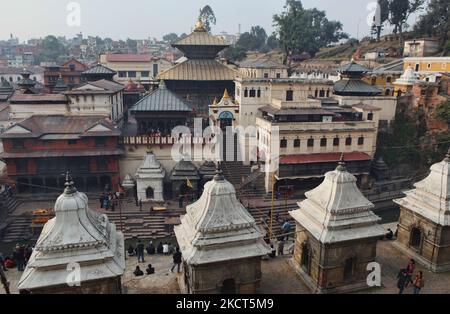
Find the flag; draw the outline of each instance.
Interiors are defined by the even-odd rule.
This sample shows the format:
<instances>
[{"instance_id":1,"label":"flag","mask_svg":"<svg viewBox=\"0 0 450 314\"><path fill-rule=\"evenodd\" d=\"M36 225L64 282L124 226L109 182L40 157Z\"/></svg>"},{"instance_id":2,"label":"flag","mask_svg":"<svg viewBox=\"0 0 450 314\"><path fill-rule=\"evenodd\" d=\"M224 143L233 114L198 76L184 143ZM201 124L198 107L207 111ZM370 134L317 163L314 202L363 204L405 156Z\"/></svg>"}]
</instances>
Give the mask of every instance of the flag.
<instances>
[{"instance_id":1,"label":"flag","mask_svg":"<svg viewBox=\"0 0 450 314\"><path fill-rule=\"evenodd\" d=\"M187 182L186 183L187 187L191 188L192 190L194 188L193 185L189 179L187 177Z\"/></svg>"}]
</instances>

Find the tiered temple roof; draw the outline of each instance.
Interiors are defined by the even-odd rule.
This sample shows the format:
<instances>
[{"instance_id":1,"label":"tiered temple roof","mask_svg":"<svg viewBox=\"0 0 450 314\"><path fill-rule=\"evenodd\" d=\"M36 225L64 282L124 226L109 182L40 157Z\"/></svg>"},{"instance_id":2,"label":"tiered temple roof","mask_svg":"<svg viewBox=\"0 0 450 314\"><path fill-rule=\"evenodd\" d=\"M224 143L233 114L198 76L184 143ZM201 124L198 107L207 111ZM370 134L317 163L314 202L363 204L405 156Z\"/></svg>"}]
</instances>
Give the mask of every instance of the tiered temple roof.
<instances>
[{"instance_id":1,"label":"tiered temple roof","mask_svg":"<svg viewBox=\"0 0 450 314\"><path fill-rule=\"evenodd\" d=\"M142 179L164 179L165 175L165 171L161 164L157 161L155 155L152 153L147 153L144 160L138 169L136 173L136 178L137 180Z\"/></svg>"}]
</instances>

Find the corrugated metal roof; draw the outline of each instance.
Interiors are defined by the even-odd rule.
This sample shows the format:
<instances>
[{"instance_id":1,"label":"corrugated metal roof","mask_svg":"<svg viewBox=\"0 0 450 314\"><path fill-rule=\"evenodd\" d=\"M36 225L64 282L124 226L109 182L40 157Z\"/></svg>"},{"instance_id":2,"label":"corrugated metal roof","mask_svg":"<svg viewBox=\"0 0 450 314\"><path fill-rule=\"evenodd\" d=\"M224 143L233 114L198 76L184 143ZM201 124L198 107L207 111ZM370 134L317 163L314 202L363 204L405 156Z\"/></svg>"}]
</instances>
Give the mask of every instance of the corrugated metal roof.
<instances>
[{"instance_id":1,"label":"corrugated metal roof","mask_svg":"<svg viewBox=\"0 0 450 314\"><path fill-rule=\"evenodd\" d=\"M369 69L353 61L351 61L351 62L337 69L337 72L344 73L365 73L370 71Z\"/></svg>"},{"instance_id":2,"label":"corrugated metal roof","mask_svg":"<svg viewBox=\"0 0 450 314\"><path fill-rule=\"evenodd\" d=\"M279 69L284 68L282 69L287 69L288 67L282 64L273 61L268 59L250 59L244 61L239 64L239 67L244 68L258 68L269 69L267 68Z\"/></svg>"},{"instance_id":3,"label":"corrugated metal roof","mask_svg":"<svg viewBox=\"0 0 450 314\"><path fill-rule=\"evenodd\" d=\"M192 111L191 105L173 92L166 88L164 83L162 81L158 89L149 94L145 96L134 105L130 110L131 112L154 111L183 111L188 112Z\"/></svg>"},{"instance_id":4,"label":"corrugated metal roof","mask_svg":"<svg viewBox=\"0 0 450 314\"><path fill-rule=\"evenodd\" d=\"M189 35L185 38L177 42L172 45L173 47L182 46L220 46L227 47L230 45L229 44L219 37L211 35L211 34L205 31L195 31Z\"/></svg>"},{"instance_id":5,"label":"corrugated metal roof","mask_svg":"<svg viewBox=\"0 0 450 314\"><path fill-rule=\"evenodd\" d=\"M117 72L107 67L100 64L98 64L91 67L87 70L83 72L81 73L83 74L114 74L114 76Z\"/></svg>"},{"instance_id":6,"label":"corrugated metal roof","mask_svg":"<svg viewBox=\"0 0 450 314\"><path fill-rule=\"evenodd\" d=\"M239 75L238 72L226 66L215 60L207 59L191 59L178 64L158 75L158 79L167 80L199 81L215 81L234 80Z\"/></svg>"},{"instance_id":7,"label":"corrugated metal roof","mask_svg":"<svg viewBox=\"0 0 450 314\"><path fill-rule=\"evenodd\" d=\"M378 88L374 86L372 86L358 79L345 79L339 81L335 83L334 88L335 93L356 94L364 94L377 95L382 93L382 91Z\"/></svg>"}]
</instances>

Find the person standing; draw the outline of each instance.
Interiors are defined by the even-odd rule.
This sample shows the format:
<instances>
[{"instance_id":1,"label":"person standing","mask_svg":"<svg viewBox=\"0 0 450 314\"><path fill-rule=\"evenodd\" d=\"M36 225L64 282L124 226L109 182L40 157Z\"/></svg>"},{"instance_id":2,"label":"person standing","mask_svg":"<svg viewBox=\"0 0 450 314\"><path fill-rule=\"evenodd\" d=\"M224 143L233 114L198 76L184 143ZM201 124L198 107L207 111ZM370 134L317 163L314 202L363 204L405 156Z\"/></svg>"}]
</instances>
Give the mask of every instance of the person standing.
<instances>
[{"instance_id":1,"label":"person standing","mask_svg":"<svg viewBox=\"0 0 450 314\"><path fill-rule=\"evenodd\" d=\"M169 246L167 242L165 242L163 246L163 253L164 255L168 255L169 253Z\"/></svg>"},{"instance_id":2,"label":"person standing","mask_svg":"<svg viewBox=\"0 0 450 314\"><path fill-rule=\"evenodd\" d=\"M177 267L177 272L180 273L180 266L182 262L182 253L180 251L179 246L178 248L177 246L176 251L173 255L173 264L171 270L172 274L175 267L176 265Z\"/></svg>"},{"instance_id":3,"label":"person standing","mask_svg":"<svg viewBox=\"0 0 450 314\"><path fill-rule=\"evenodd\" d=\"M284 247L285 243L283 238L280 238L278 241L278 255L280 256L284 255Z\"/></svg>"},{"instance_id":4,"label":"person standing","mask_svg":"<svg viewBox=\"0 0 450 314\"><path fill-rule=\"evenodd\" d=\"M405 288L407 280L407 273L406 269L401 269L398 274L397 277L398 281L397 282L397 286L399 290L399 294L403 294L403 292Z\"/></svg>"},{"instance_id":5,"label":"person standing","mask_svg":"<svg viewBox=\"0 0 450 314\"><path fill-rule=\"evenodd\" d=\"M18 271L24 271L25 265L25 256L24 251L18 243L16 246L16 248L13 254L13 258L17 266Z\"/></svg>"},{"instance_id":6,"label":"person standing","mask_svg":"<svg viewBox=\"0 0 450 314\"><path fill-rule=\"evenodd\" d=\"M405 283L405 287L409 287L408 286L411 281L413 274L415 270L415 261L414 259L410 259L409 263L406 269L407 275L406 281Z\"/></svg>"},{"instance_id":7,"label":"person standing","mask_svg":"<svg viewBox=\"0 0 450 314\"><path fill-rule=\"evenodd\" d=\"M144 259L144 244L140 241L142 240L138 240L138 244L137 245L136 250L138 261L139 262L145 262Z\"/></svg>"},{"instance_id":8,"label":"person standing","mask_svg":"<svg viewBox=\"0 0 450 314\"><path fill-rule=\"evenodd\" d=\"M423 271L419 271L415 278L413 282L414 294L420 294L421 289L424 287Z\"/></svg>"}]
</instances>

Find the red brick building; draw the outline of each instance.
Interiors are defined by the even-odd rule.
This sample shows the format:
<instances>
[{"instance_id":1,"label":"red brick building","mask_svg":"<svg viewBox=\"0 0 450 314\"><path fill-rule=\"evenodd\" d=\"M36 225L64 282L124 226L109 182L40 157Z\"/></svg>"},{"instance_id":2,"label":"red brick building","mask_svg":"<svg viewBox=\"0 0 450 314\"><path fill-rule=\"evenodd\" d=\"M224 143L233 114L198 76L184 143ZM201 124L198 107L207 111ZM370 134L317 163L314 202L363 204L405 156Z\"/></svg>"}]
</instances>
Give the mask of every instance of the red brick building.
<instances>
[{"instance_id":1,"label":"red brick building","mask_svg":"<svg viewBox=\"0 0 450 314\"><path fill-rule=\"evenodd\" d=\"M81 84L81 73L87 70L87 66L75 59L72 59L59 66L54 66L46 67L44 73L44 84L47 89L53 90L53 88L56 84L60 76L61 76L64 81L64 83L68 85L70 89Z\"/></svg>"},{"instance_id":2,"label":"red brick building","mask_svg":"<svg viewBox=\"0 0 450 314\"><path fill-rule=\"evenodd\" d=\"M118 189L119 179L119 156L124 153L119 147L119 139L120 131L110 122L103 117L95 116L75 116L52 115L48 116L33 116L7 129L0 137L3 142L4 152L0 154L0 159L6 163L8 177L16 182L18 193L47 193L56 192L64 188L64 173L70 171L78 188L82 191L90 192L103 190L107 185L114 189Z\"/></svg>"}]
</instances>

